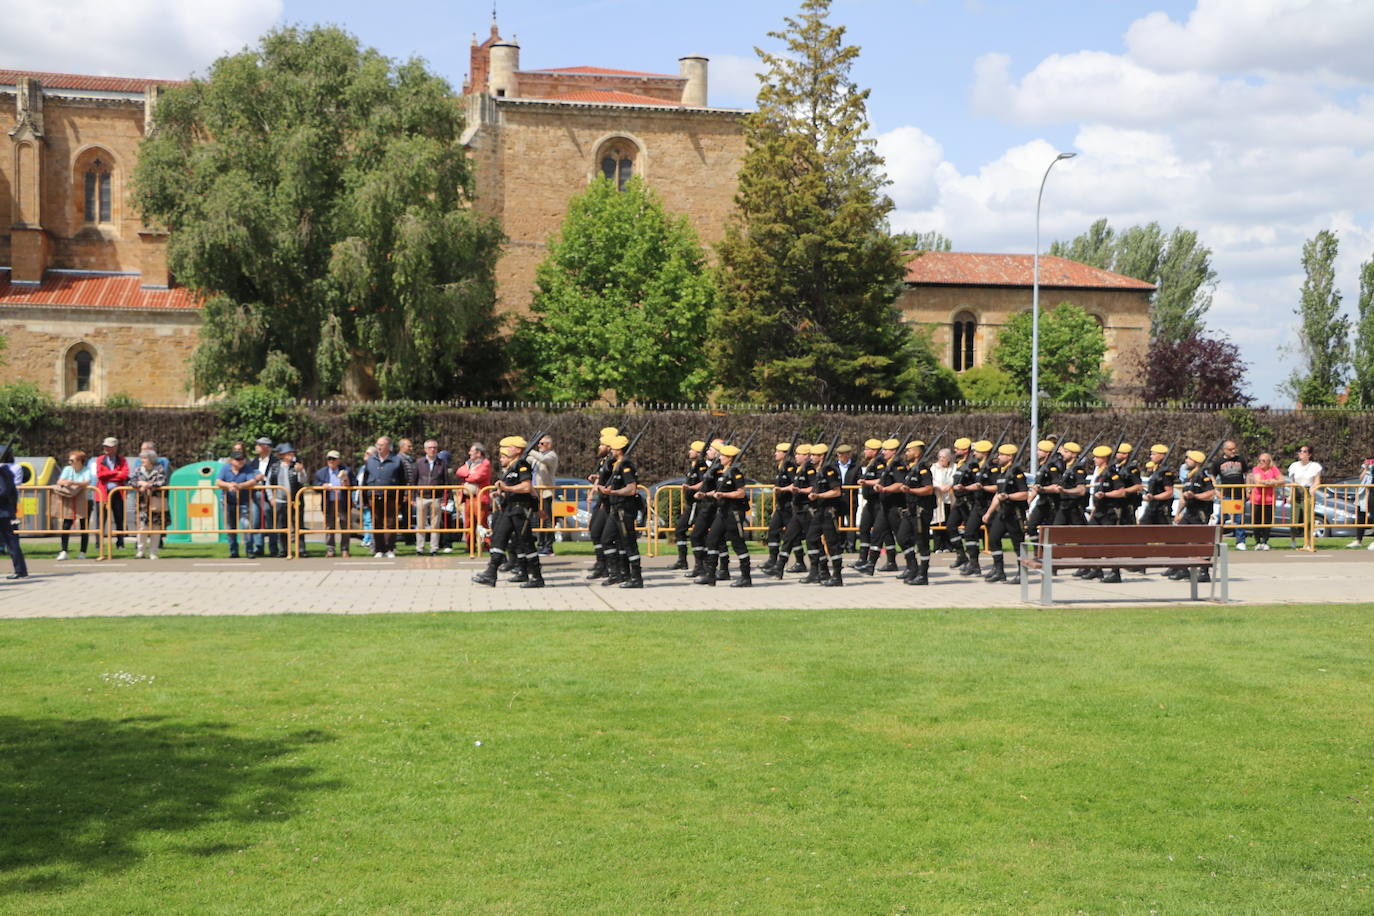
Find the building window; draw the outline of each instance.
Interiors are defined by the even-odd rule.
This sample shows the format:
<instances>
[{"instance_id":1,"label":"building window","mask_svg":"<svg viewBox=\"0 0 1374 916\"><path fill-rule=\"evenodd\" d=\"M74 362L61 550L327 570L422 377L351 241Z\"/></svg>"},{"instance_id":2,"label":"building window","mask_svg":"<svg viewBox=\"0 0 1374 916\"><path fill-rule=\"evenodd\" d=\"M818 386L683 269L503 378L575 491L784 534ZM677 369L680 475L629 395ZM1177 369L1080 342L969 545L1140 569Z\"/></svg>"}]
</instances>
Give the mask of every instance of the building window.
<instances>
[{"instance_id":1,"label":"building window","mask_svg":"<svg viewBox=\"0 0 1374 916\"><path fill-rule=\"evenodd\" d=\"M112 221L112 177L108 164L100 158L95 158L89 165L84 175L84 217L86 222L96 222L107 223Z\"/></svg>"},{"instance_id":2,"label":"building window","mask_svg":"<svg viewBox=\"0 0 1374 916\"><path fill-rule=\"evenodd\" d=\"M972 313L965 311L955 316L952 326L952 349L951 366L957 372L974 367L974 343L977 326L977 319Z\"/></svg>"},{"instance_id":3,"label":"building window","mask_svg":"<svg viewBox=\"0 0 1374 916\"><path fill-rule=\"evenodd\" d=\"M75 393L88 392L92 390L92 371L94 360L93 354L88 350L83 349L76 352L74 356L75 370Z\"/></svg>"},{"instance_id":4,"label":"building window","mask_svg":"<svg viewBox=\"0 0 1374 916\"><path fill-rule=\"evenodd\" d=\"M634 173L635 148L624 141L618 141L606 146L600 159L600 169L603 177L616 183L617 189L624 192Z\"/></svg>"}]
</instances>

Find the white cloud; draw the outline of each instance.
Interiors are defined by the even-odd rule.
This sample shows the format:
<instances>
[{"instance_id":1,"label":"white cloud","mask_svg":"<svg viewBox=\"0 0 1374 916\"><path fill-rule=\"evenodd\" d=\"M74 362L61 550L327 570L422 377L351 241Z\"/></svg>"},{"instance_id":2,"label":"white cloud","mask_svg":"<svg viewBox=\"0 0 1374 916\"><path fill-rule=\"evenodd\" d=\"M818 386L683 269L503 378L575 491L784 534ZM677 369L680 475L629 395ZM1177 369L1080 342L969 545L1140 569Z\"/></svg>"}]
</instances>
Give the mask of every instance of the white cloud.
<instances>
[{"instance_id":1,"label":"white cloud","mask_svg":"<svg viewBox=\"0 0 1374 916\"><path fill-rule=\"evenodd\" d=\"M708 101L713 105L725 107L753 108L760 84L758 74L764 67L757 58L722 53L709 56L708 83Z\"/></svg>"},{"instance_id":2,"label":"white cloud","mask_svg":"<svg viewBox=\"0 0 1374 916\"><path fill-rule=\"evenodd\" d=\"M0 58L7 68L103 75L180 79L205 70L215 58L255 43L258 37L280 19L283 0L235 0L223 3L207 3L202 0L46 0L39 2L0 0Z\"/></svg>"}]
</instances>

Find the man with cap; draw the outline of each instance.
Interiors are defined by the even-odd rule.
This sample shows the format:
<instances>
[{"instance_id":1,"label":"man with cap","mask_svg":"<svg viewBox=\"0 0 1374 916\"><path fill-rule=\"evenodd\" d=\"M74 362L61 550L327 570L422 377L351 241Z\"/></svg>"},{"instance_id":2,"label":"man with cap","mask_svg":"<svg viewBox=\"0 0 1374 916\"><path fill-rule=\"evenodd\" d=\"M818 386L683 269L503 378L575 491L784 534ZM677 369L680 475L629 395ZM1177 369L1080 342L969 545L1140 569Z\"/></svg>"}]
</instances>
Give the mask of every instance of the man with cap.
<instances>
[{"instance_id":1,"label":"man with cap","mask_svg":"<svg viewBox=\"0 0 1374 916\"><path fill-rule=\"evenodd\" d=\"M927 585L930 556L930 526L936 502L933 474L924 458L925 441L913 440L906 443L905 463L907 470L901 484L906 504L900 511L901 519L895 540L901 546L906 562L906 570L900 578L909 585Z\"/></svg>"},{"instance_id":2,"label":"man with cap","mask_svg":"<svg viewBox=\"0 0 1374 916\"><path fill-rule=\"evenodd\" d=\"M95 461L96 486L95 493L96 503L102 503L109 500L110 520L114 530L124 531L125 494L119 493L110 498L110 489L128 485L131 470L126 458L118 454L119 440L114 437L106 437L102 444L102 453ZM116 536L116 547L122 548L124 544L123 536Z\"/></svg>"},{"instance_id":3,"label":"man with cap","mask_svg":"<svg viewBox=\"0 0 1374 916\"><path fill-rule=\"evenodd\" d=\"M247 463L245 452L233 450L228 453L228 461L222 465L216 478L215 485L224 495L223 527L230 532L227 537L229 558L238 558L239 552L237 530L245 530L245 551L248 557L252 556L250 512L253 492L259 484L259 478L255 469Z\"/></svg>"},{"instance_id":4,"label":"man with cap","mask_svg":"<svg viewBox=\"0 0 1374 916\"><path fill-rule=\"evenodd\" d=\"M1064 471L1057 484L1047 489L1057 495L1059 503L1053 522L1054 525L1085 525L1084 507L1088 497L1088 470L1081 458L1082 446L1075 442L1070 441L1061 446L1060 453L1064 460Z\"/></svg>"},{"instance_id":5,"label":"man with cap","mask_svg":"<svg viewBox=\"0 0 1374 916\"><path fill-rule=\"evenodd\" d=\"M708 569L716 569L717 555L708 554L707 539L714 520L717 503L711 495L715 490L720 470L720 449L725 443L718 437L705 444L704 465L700 473L700 479L684 494L693 502L691 531L689 538L693 556L693 568L685 574L686 578L698 579L702 577Z\"/></svg>"},{"instance_id":6,"label":"man with cap","mask_svg":"<svg viewBox=\"0 0 1374 916\"><path fill-rule=\"evenodd\" d=\"M864 442L864 463L858 479L859 491L862 503L857 530L858 557L852 568L863 571L868 565L870 551L874 550L872 542L873 529L880 511L881 501L875 489L885 469L886 459L881 450L882 440L871 438Z\"/></svg>"},{"instance_id":7,"label":"man with cap","mask_svg":"<svg viewBox=\"0 0 1374 916\"><path fill-rule=\"evenodd\" d=\"M782 538L792 514L791 486L796 472L796 464L791 454L793 443L781 442L775 446L774 458L775 464L775 475L773 491L773 511L770 518L766 539L769 553L768 559L761 567L762 573L771 574L778 563L785 563L785 556L779 557Z\"/></svg>"},{"instance_id":8,"label":"man with cap","mask_svg":"<svg viewBox=\"0 0 1374 916\"><path fill-rule=\"evenodd\" d=\"M1207 456L1201 450L1191 450L1186 453L1185 464L1187 478L1182 488L1180 523L1187 525L1205 525L1210 522L1217 494L1215 482L1211 472L1203 466ZM1188 570L1181 568L1175 568L1166 573L1169 578L1180 579L1189 577ZM1199 581L1208 582L1211 577L1205 569L1199 573Z\"/></svg>"},{"instance_id":9,"label":"man with cap","mask_svg":"<svg viewBox=\"0 0 1374 916\"><path fill-rule=\"evenodd\" d=\"M1144 486L1138 458L1134 453L1134 447L1128 442L1121 442L1114 460L1122 475L1125 492L1124 500L1118 519L1118 525L1136 525Z\"/></svg>"},{"instance_id":10,"label":"man with cap","mask_svg":"<svg viewBox=\"0 0 1374 916\"><path fill-rule=\"evenodd\" d=\"M858 567L858 571L871 576L877 571L876 563L881 549L887 547L887 562L882 570L888 572L897 570L896 555L899 548L897 536L906 499L904 484L908 469L900 439L890 438L881 443L883 459L881 472L877 482L872 488L878 503L871 535L868 559L864 566Z\"/></svg>"},{"instance_id":11,"label":"man with cap","mask_svg":"<svg viewBox=\"0 0 1374 916\"><path fill-rule=\"evenodd\" d=\"M1115 526L1119 524L1119 517L1125 505L1127 482L1120 469L1113 461L1114 451L1110 446L1102 445L1093 449L1094 468L1090 481L1093 498L1089 524L1095 526ZM1074 575L1086 579L1101 579L1105 582L1121 582L1119 569L1112 569L1105 576L1100 568L1079 569Z\"/></svg>"},{"instance_id":12,"label":"man with cap","mask_svg":"<svg viewBox=\"0 0 1374 916\"><path fill-rule=\"evenodd\" d=\"M258 476L258 486L251 497L250 522L254 532L247 540L248 556L276 556L275 537L264 535L263 528L274 527L273 495L266 488L272 486L279 460L276 454L273 441L270 437L262 436L253 442L253 455L246 466Z\"/></svg>"},{"instance_id":13,"label":"man with cap","mask_svg":"<svg viewBox=\"0 0 1374 916\"><path fill-rule=\"evenodd\" d=\"M1024 520L1030 494L1026 473L1016 461L1018 447L1010 442L998 446L990 492L991 500L982 520L988 525L990 553L994 568L984 577L987 582L1008 582L1004 562L1003 539L1010 538L1017 563L1016 579L1019 583L1021 545L1024 538Z\"/></svg>"},{"instance_id":14,"label":"man with cap","mask_svg":"<svg viewBox=\"0 0 1374 916\"><path fill-rule=\"evenodd\" d=\"M1039 525L1047 523L1052 524L1058 508L1059 498L1056 486L1062 477L1064 470L1064 460L1053 439L1046 439L1037 443L1037 472L1031 491L1034 504L1029 513L1025 534L1033 541L1037 538Z\"/></svg>"},{"instance_id":15,"label":"man with cap","mask_svg":"<svg viewBox=\"0 0 1374 916\"><path fill-rule=\"evenodd\" d=\"M350 468L342 463L340 452L332 449L326 452L326 466L316 471L313 480L314 486L320 490L325 530L326 557L335 557L336 529L340 540L342 557L348 557L350 518L348 489L351 484Z\"/></svg>"},{"instance_id":16,"label":"man with cap","mask_svg":"<svg viewBox=\"0 0 1374 916\"><path fill-rule=\"evenodd\" d=\"M704 458L706 443L701 440L695 440L688 447L688 463L682 491L683 502L675 523L675 540L678 553L678 561L670 568L676 570L685 570L689 568L687 557L690 546L689 538L695 506L695 495L709 465Z\"/></svg>"},{"instance_id":17,"label":"man with cap","mask_svg":"<svg viewBox=\"0 0 1374 916\"><path fill-rule=\"evenodd\" d=\"M772 571L773 578L782 579L785 572L806 572L806 566L801 549L809 529L812 511L810 498L816 477L817 467L812 458L813 445L804 443L796 446L794 450L796 465L792 484L788 487L792 500L792 513L781 540L779 558ZM793 567L786 567L787 556L794 550L799 552Z\"/></svg>"},{"instance_id":18,"label":"man with cap","mask_svg":"<svg viewBox=\"0 0 1374 916\"><path fill-rule=\"evenodd\" d=\"M750 558L743 531L749 503L746 476L735 462L742 449L734 444L723 444L719 447L720 459L720 470L715 487L708 496L717 505L707 542L708 555L718 556L718 568L707 568L702 577L695 580L697 584L714 586L716 581L727 579L725 574L730 547L734 548L739 563L739 577L730 587L748 587L752 586Z\"/></svg>"},{"instance_id":19,"label":"man with cap","mask_svg":"<svg viewBox=\"0 0 1374 916\"><path fill-rule=\"evenodd\" d=\"M586 479L593 485L590 508L589 537L593 543L596 557L593 568L586 578L592 580L606 577L609 573L609 565L607 559L603 554L602 545L609 516L609 501L600 494L599 487L605 483L611 472L613 461L609 442L620 434L616 427L605 427L600 430L598 444L596 470Z\"/></svg>"},{"instance_id":20,"label":"man with cap","mask_svg":"<svg viewBox=\"0 0 1374 916\"><path fill-rule=\"evenodd\" d=\"M495 481L496 495L501 505L501 511L493 513L488 566L485 570L473 576L473 582L494 587L497 582L498 572L509 554L517 558L520 569L512 581L521 583L522 588L544 588L541 565L533 533L533 518L537 505L533 482L533 467L523 454L528 444L522 437L513 436L500 439L500 472Z\"/></svg>"},{"instance_id":21,"label":"man with cap","mask_svg":"<svg viewBox=\"0 0 1374 916\"><path fill-rule=\"evenodd\" d=\"M612 463L611 473L597 490L609 500L609 515L603 538L603 555L611 569L604 585L619 585L623 588L642 588L643 584L636 523L639 507L637 471L631 459L625 454L630 441L625 435L618 435L610 440Z\"/></svg>"},{"instance_id":22,"label":"man with cap","mask_svg":"<svg viewBox=\"0 0 1374 916\"><path fill-rule=\"evenodd\" d=\"M267 482L273 489L267 490L268 504L271 514L268 527L281 529L288 528L289 506L306 483L304 467L297 459L294 447L290 443L282 442L275 449L277 461L273 468L273 476ZM268 545L271 557L288 558L287 542L288 534L268 534ZM303 534L297 546L301 555L305 555Z\"/></svg>"},{"instance_id":23,"label":"man with cap","mask_svg":"<svg viewBox=\"0 0 1374 916\"><path fill-rule=\"evenodd\" d=\"M962 530L968 518L970 496L966 489L976 477L978 469L970 453L972 441L969 437L960 437L954 441L954 468L951 494L953 498L945 522L946 530L951 549L955 556L950 568L962 571L968 564L967 554L964 548Z\"/></svg>"},{"instance_id":24,"label":"man with cap","mask_svg":"<svg viewBox=\"0 0 1374 916\"><path fill-rule=\"evenodd\" d=\"M1145 509L1140 523L1146 525L1166 525L1171 523L1171 507L1175 497L1176 472L1165 463L1170 449L1166 444L1154 444L1150 450L1150 459L1144 467L1145 477L1145 487L1143 494Z\"/></svg>"},{"instance_id":25,"label":"man with cap","mask_svg":"<svg viewBox=\"0 0 1374 916\"><path fill-rule=\"evenodd\" d=\"M839 536L836 521L843 507L843 492L840 474L834 461L827 461L826 457L829 447L824 444L812 444L813 460L820 464L815 473L809 498L812 508L807 535L807 552L812 561L812 570L802 584L820 582L827 586L835 587L842 586L842 559L843 543Z\"/></svg>"},{"instance_id":26,"label":"man with cap","mask_svg":"<svg viewBox=\"0 0 1374 916\"><path fill-rule=\"evenodd\" d=\"M837 468L840 474L841 484L844 489L838 522L841 528L852 528L857 515L856 504L858 491L850 488L856 487L862 467L854 458L854 447L847 443L841 443L836 447L835 456ZM857 540L857 531L846 532L843 539L846 550L853 550Z\"/></svg>"},{"instance_id":27,"label":"man with cap","mask_svg":"<svg viewBox=\"0 0 1374 916\"><path fill-rule=\"evenodd\" d=\"M989 458L994 446L991 441L984 439L973 443L970 448L970 459L965 466L963 491L967 497L967 516L962 533L962 540L967 563L958 571L967 576L982 576L979 557L983 545L984 529L984 516L988 509L996 486L996 470Z\"/></svg>"}]
</instances>

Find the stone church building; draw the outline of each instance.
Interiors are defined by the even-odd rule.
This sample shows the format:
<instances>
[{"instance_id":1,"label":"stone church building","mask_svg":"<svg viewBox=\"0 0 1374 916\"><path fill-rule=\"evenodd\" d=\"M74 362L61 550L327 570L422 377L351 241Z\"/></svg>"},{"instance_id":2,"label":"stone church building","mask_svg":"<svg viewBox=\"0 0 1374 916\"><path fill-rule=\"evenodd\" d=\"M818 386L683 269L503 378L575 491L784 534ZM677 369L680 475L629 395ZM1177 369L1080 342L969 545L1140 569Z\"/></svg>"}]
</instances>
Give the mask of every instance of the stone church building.
<instances>
[{"instance_id":1,"label":"stone church building","mask_svg":"<svg viewBox=\"0 0 1374 916\"><path fill-rule=\"evenodd\" d=\"M0 142L0 330L8 340L4 380L28 379L61 401L97 403L116 393L150 404L191 404L202 394L191 390L188 358L196 346L200 323L198 299L168 275L165 235L134 213L129 186L141 141L155 122L157 99L169 81L0 70L0 118L9 140ZM467 125L463 141L474 161L478 207L498 218L508 240L497 266L497 308L502 312L523 312L531 302L535 273L574 196L600 175L621 183L639 175L656 191L669 210L687 215L705 245L720 240L732 209L737 174L745 150L740 111L709 106L708 59L690 54L678 60L678 73L650 73L585 66L522 70L518 41L502 39L494 22L485 41L473 39L462 97ZM900 305L908 321L936 325L936 341L956 370L979 363L997 325L1028 296L1028 272L1007 267L1000 276L971 259L1021 257L940 254L914 260ZM1115 280L1085 279L1088 267L1061 262L1075 297L1091 296L1115 354L1135 345L1146 324L1148 285L1131 288Z\"/></svg>"}]
</instances>

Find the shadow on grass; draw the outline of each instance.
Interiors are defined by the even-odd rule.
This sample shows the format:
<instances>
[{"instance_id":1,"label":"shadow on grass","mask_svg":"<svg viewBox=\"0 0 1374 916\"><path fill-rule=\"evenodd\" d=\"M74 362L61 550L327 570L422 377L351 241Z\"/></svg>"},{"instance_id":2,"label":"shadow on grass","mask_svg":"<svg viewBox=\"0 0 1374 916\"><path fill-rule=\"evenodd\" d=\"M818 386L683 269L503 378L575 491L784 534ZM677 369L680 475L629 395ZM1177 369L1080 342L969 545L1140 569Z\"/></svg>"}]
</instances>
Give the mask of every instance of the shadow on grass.
<instances>
[{"instance_id":1,"label":"shadow on grass","mask_svg":"<svg viewBox=\"0 0 1374 916\"><path fill-rule=\"evenodd\" d=\"M306 746L333 740L326 732L304 731L278 738L237 737L223 723L176 723L161 717L77 720L0 716L0 893L52 891L79 884L86 878L130 867L143 857L139 839L148 833L185 831L211 824L229 825L289 820L305 793L337 788L338 782L318 780L312 768L285 760ZM235 843L216 842L182 848L189 855L212 856L239 848Z\"/></svg>"}]
</instances>

